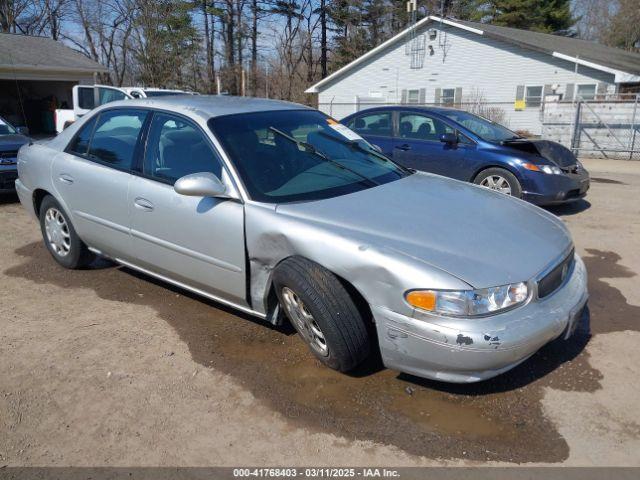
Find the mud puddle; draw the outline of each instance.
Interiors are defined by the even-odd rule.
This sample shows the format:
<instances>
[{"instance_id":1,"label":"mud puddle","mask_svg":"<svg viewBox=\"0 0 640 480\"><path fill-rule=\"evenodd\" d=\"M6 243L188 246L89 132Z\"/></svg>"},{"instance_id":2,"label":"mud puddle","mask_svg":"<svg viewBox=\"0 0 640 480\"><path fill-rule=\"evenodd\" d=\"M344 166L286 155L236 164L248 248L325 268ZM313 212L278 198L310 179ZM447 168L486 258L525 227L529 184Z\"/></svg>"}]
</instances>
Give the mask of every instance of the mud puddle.
<instances>
[{"instance_id":1,"label":"mud puddle","mask_svg":"<svg viewBox=\"0 0 640 480\"><path fill-rule=\"evenodd\" d=\"M590 313L585 311L580 328L570 340L553 342L511 372L484 383L471 385L450 385L429 381L383 369L378 360L373 360L349 377L324 368L312 357L290 327L276 328L123 268L103 268L81 271L67 271L56 265L41 243L32 243L16 251L26 262L6 271L7 275L70 288L91 288L103 299L151 306L173 327L188 346L195 362L231 374L256 396L300 426L342 436L394 445L410 453L435 458L459 458L521 462L541 461L552 462L568 458L568 445L542 413L541 400L544 385L566 390L593 391L599 388L600 373L590 367L584 348L590 338L589 327L596 333L630 329L637 330L640 308L629 305L619 291L605 283L602 278L627 277L635 275L617 262L621 259L615 253L591 250L585 259L590 275Z\"/></svg>"}]
</instances>

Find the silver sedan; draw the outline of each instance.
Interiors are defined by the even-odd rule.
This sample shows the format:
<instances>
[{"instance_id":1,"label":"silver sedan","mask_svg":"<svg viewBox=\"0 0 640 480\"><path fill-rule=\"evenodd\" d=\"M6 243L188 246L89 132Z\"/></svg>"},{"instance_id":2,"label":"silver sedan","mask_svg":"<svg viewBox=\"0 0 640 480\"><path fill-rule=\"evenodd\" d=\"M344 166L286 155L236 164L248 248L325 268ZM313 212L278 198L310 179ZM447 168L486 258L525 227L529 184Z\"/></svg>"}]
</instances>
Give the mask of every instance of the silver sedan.
<instances>
[{"instance_id":1,"label":"silver sedan","mask_svg":"<svg viewBox=\"0 0 640 480\"><path fill-rule=\"evenodd\" d=\"M177 96L111 103L91 112L48 143L25 146L19 151L17 191L24 207L39 221L46 246L56 261L66 268L82 268L99 255L276 324L289 320L313 353L323 364L341 371L352 370L379 348L386 367L446 382L472 382L490 378L517 365L554 338L571 336L587 298L585 268L563 223L553 215L524 202L493 191L435 175L413 172L393 163L355 133L316 110L287 102L227 97Z\"/></svg>"}]
</instances>

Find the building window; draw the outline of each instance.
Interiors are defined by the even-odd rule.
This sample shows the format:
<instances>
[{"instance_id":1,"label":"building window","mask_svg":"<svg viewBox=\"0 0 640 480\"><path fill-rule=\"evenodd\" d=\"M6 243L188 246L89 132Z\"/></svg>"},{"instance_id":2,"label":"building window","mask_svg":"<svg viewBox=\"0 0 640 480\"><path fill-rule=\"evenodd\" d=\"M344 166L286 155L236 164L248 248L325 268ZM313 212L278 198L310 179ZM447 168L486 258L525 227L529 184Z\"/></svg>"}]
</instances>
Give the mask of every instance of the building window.
<instances>
[{"instance_id":1,"label":"building window","mask_svg":"<svg viewBox=\"0 0 640 480\"><path fill-rule=\"evenodd\" d=\"M444 105L452 106L455 102L455 90L456 89L453 88L449 89L442 89L441 103Z\"/></svg>"},{"instance_id":2,"label":"building window","mask_svg":"<svg viewBox=\"0 0 640 480\"><path fill-rule=\"evenodd\" d=\"M597 86L594 84L584 84L582 85L578 85L576 92L577 98L581 98L584 100L594 100L596 95L596 90Z\"/></svg>"},{"instance_id":3,"label":"building window","mask_svg":"<svg viewBox=\"0 0 640 480\"><path fill-rule=\"evenodd\" d=\"M542 86L527 86L525 92L525 101L527 107L536 107L540 106L542 102L543 88Z\"/></svg>"},{"instance_id":4,"label":"building window","mask_svg":"<svg viewBox=\"0 0 640 480\"><path fill-rule=\"evenodd\" d=\"M407 95L407 103L412 104L418 104L420 99L420 93L419 89L415 89L413 90L408 90Z\"/></svg>"}]
</instances>

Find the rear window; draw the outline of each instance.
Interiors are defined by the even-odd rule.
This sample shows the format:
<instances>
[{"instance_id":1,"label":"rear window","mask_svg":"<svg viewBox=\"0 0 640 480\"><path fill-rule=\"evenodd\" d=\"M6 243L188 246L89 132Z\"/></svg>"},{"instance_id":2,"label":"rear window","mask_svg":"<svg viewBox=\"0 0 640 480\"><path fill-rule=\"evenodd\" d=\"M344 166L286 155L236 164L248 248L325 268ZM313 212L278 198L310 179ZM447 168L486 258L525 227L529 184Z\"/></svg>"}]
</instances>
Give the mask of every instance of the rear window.
<instances>
[{"instance_id":1,"label":"rear window","mask_svg":"<svg viewBox=\"0 0 640 480\"><path fill-rule=\"evenodd\" d=\"M103 162L119 169L127 170L131 169L136 146L147 112L132 110L113 110L101 113L90 143L88 154L90 158Z\"/></svg>"},{"instance_id":2,"label":"rear window","mask_svg":"<svg viewBox=\"0 0 640 480\"><path fill-rule=\"evenodd\" d=\"M97 120L97 116L95 116L83 125L79 131L69 145L67 149L68 152L73 153L80 155L86 155L88 151L89 143Z\"/></svg>"}]
</instances>

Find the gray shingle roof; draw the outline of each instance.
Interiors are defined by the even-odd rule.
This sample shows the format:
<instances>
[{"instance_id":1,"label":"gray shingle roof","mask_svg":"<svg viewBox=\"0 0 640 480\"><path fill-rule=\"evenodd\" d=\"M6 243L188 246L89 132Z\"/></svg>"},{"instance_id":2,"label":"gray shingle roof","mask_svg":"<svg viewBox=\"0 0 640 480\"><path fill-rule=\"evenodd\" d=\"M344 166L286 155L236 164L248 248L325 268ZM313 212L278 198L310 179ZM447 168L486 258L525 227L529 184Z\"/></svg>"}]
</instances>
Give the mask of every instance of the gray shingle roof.
<instances>
[{"instance_id":1,"label":"gray shingle roof","mask_svg":"<svg viewBox=\"0 0 640 480\"><path fill-rule=\"evenodd\" d=\"M38 37L14 34L0 33L0 67L14 67L18 69L28 67L32 69L67 71L107 71L105 67L58 41L45 37Z\"/></svg>"},{"instance_id":2,"label":"gray shingle roof","mask_svg":"<svg viewBox=\"0 0 640 480\"><path fill-rule=\"evenodd\" d=\"M640 76L640 54L631 52L590 41L567 37L487 24L450 19L451 21L483 31L485 36L517 44L523 47L549 53L558 52L573 57L579 56L579 59Z\"/></svg>"}]
</instances>

